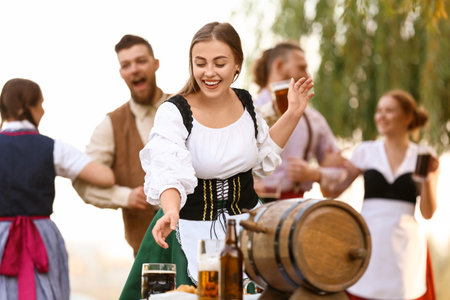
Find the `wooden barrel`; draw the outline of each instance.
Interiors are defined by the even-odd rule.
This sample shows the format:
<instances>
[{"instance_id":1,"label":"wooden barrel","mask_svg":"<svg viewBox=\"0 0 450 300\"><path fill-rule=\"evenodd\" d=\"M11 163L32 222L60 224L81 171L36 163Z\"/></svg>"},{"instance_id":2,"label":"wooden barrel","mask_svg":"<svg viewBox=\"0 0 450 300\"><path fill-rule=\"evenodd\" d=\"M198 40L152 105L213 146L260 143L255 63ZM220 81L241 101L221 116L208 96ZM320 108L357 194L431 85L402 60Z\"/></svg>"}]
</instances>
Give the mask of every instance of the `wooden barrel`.
<instances>
[{"instance_id":1,"label":"wooden barrel","mask_svg":"<svg viewBox=\"0 0 450 300\"><path fill-rule=\"evenodd\" d=\"M341 201L324 199L291 199L269 203L250 211L250 219L239 222L243 227L240 237L240 244L244 257L244 265L246 274L257 284L263 287L269 286L277 290L285 292L293 292L300 287L306 287L320 294L342 291L355 283L362 275L366 269L369 261L371 250L371 243L369 231L363 218L349 205Z\"/></svg>"}]
</instances>

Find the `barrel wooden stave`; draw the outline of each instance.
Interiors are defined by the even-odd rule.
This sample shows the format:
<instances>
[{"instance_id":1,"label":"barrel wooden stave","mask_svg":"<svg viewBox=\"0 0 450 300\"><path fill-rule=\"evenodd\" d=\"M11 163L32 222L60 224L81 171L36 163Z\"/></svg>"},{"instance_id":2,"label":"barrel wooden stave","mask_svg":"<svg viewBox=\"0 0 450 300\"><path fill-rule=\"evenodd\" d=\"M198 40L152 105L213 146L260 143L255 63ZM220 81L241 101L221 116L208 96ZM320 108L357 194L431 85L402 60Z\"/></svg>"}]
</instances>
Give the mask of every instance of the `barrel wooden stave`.
<instances>
[{"instance_id":1,"label":"barrel wooden stave","mask_svg":"<svg viewBox=\"0 0 450 300\"><path fill-rule=\"evenodd\" d=\"M370 236L367 226L361 216L348 205L342 202L333 200L328 200L316 204L308 211L300 221L296 229L296 240L302 240L300 247L296 247L295 256L306 280L320 290L331 292L336 292L341 291L354 284L362 275L368 265L369 257L362 259L352 259L349 254L352 249L364 249L370 254L371 245ZM316 255L320 250L320 255Z\"/></svg>"}]
</instances>

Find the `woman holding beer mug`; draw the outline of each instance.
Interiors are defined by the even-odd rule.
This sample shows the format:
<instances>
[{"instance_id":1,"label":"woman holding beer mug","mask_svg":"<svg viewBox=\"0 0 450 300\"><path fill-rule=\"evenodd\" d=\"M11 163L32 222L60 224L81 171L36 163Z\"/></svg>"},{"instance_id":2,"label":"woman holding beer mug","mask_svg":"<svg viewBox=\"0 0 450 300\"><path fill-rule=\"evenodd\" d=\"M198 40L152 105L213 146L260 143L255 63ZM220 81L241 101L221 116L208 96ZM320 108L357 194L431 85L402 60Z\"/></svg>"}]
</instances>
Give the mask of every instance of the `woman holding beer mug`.
<instances>
[{"instance_id":1,"label":"woman holding beer mug","mask_svg":"<svg viewBox=\"0 0 450 300\"><path fill-rule=\"evenodd\" d=\"M356 148L351 159L349 179L335 191L328 191L330 196L338 196L360 174L364 175L365 194L361 213L368 225L372 240L372 253L367 270L358 282L348 290L352 299L434 299L434 292L426 239L414 217L415 208L417 205L421 214L425 219L431 219L436 209L436 190L439 161L433 156L425 167L427 171L422 180L415 180L415 172L419 146L410 141L410 133L424 125L429 117L423 108L418 108L412 96L403 90L393 90L384 94L379 100L375 114L375 121L378 132L385 138L378 140L364 142ZM420 201L415 200L420 196Z\"/></svg>"},{"instance_id":2,"label":"woman holding beer mug","mask_svg":"<svg viewBox=\"0 0 450 300\"><path fill-rule=\"evenodd\" d=\"M230 24L213 22L205 25L194 35L189 52L190 79L182 90L159 107L149 141L140 154L142 164L146 174L144 189L149 203L161 205L162 210L157 214L145 236L120 299L138 299L139 295L141 264L148 262L173 262L177 265L176 285L197 283L197 244L200 239L224 239L226 219L233 218L239 220L247 217L242 211L258 206L258 197L254 191L252 173L263 175L270 173L280 162L279 154L299 120L311 96L312 80L303 78L290 84L288 110L270 130L265 122L254 110L251 97L247 91L231 87L241 71L243 56L239 35Z\"/></svg>"}]
</instances>

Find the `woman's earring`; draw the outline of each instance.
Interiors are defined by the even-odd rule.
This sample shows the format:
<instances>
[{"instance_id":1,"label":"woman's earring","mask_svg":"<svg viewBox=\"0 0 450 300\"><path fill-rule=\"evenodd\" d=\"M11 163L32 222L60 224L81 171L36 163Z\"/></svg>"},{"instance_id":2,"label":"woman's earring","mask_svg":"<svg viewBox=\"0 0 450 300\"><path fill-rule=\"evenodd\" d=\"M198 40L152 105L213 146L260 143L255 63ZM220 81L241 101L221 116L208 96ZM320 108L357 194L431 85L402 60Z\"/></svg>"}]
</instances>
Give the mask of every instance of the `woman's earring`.
<instances>
[{"instance_id":1,"label":"woman's earring","mask_svg":"<svg viewBox=\"0 0 450 300\"><path fill-rule=\"evenodd\" d=\"M236 81L239 76L240 71L239 70L238 68L235 73L235 75L233 81L234 83Z\"/></svg>"}]
</instances>

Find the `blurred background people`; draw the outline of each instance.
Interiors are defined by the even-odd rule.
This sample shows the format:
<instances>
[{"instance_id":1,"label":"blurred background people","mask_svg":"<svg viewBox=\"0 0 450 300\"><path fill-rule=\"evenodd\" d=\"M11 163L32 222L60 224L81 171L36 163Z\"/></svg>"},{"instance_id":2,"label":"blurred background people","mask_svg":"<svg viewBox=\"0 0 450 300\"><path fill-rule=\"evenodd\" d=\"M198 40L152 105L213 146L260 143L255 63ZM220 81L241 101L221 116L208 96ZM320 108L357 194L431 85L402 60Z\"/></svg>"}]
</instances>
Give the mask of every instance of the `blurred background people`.
<instances>
[{"instance_id":1,"label":"blurred background people","mask_svg":"<svg viewBox=\"0 0 450 300\"><path fill-rule=\"evenodd\" d=\"M322 174L318 165L324 166L338 166L342 161L340 157L334 136L325 118L316 110L309 105L303 115L281 154L282 163L271 175L255 181L255 188L261 197L266 191L282 190L279 199L283 199L303 197L304 192L311 189L313 182L320 182ZM294 78L295 81L302 77L309 78L307 70L308 65L306 61L304 52L298 44L289 41L276 44L273 48L265 50L255 63L253 70L254 81L259 87L259 94L254 100L255 105L270 125L278 119L280 115L274 107L271 87L272 83ZM317 160L318 166L309 163L313 159ZM342 173L334 173L338 175Z\"/></svg>"},{"instance_id":2,"label":"blurred background people","mask_svg":"<svg viewBox=\"0 0 450 300\"><path fill-rule=\"evenodd\" d=\"M39 85L30 80L18 78L6 81L0 96L1 129L0 136L0 299L10 300L47 299L56 299L69 300L70 290L68 268L68 257L63 238L55 224L49 217L52 213L55 194L55 177L59 176L88 182L105 188L114 185L114 175L111 169L90 159L86 154L58 140L54 140L39 133L38 128L40 121L44 114L43 103L44 99Z\"/></svg>"},{"instance_id":3,"label":"blurred background people","mask_svg":"<svg viewBox=\"0 0 450 300\"><path fill-rule=\"evenodd\" d=\"M358 282L348 289L352 300L363 299L435 299L433 279L426 237L414 216L416 209L424 219L431 219L436 209L436 191L439 161L434 155L426 166L428 174L419 181L414 180L417 156L419 152L419 146L410 140L410 133L426 124L429 116L424 109L417 107L415 100L410 94L402 90L390 90L379 99L374 117L378 133L384 138L373 141L365 141L355 149L348 167L348 179L336 189L330 191L326 185L322 186L323 191L330 196L338 196L360 174L364 174L364 199L361 213L368 225L372 241L372 252L368 268Z\"/></svg>"},{"instance_id":4,"label":"blurred background people","mask_svg":"<svg viewBox=\"0 0 450 300\"><path fill-rule=\"evenodd\" d=\"M143 188L145 174L140 164L139 153L146 143L153 124L156 108L169 97L156 85L156 77L155 73L159 67L159 60L155 58L151 45L144 38L133 35L124 35L115 47L120 66L120 74L130 90L131 96L130 100L109 114L105 118L95 129L87 146L86 151L92 158L112 168L116 179L116 184L111 188L105 189L84 183L80 181L75 181L74 186L81 198L86 202L101 208L121 208L124 224L125 238L133 250L134 255L136 255L143 237L150 223L159 207L147 203Z\"/></svg>"}]
</instances>

